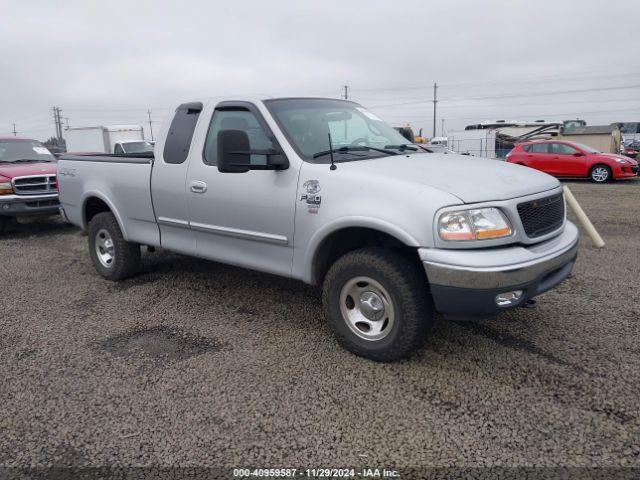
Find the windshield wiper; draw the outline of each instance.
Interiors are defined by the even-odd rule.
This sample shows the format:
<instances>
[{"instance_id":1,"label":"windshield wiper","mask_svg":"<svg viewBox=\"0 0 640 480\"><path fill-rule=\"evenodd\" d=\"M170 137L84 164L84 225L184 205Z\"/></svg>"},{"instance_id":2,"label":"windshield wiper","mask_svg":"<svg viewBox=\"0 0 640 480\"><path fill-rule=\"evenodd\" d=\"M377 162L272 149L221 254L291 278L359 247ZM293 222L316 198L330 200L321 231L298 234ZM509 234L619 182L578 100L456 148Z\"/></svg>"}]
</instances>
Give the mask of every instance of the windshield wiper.
<instances>
[{"instance_id":1,"label":"windshield wiper","mask_svg":"<svg viewBox=\"0 0 640 480\"><path fill-rule=\"evenodd\" d=\"M353 150L358 151L362 151L361 147L351 147L345 146L328 150L319 152L313 154L312 158L316 158L334 153L348 154L356 156L365 156L354 152Z\"/></svg>"},{"instance_id":2,"label":"windshield wiper","mask_svg":"<svg viewBox=\"0 0 640 480\"><path fill-rule=\"evenodd\" d=\"M387 145L386 144L385 149L392 149L399 150L402 152L406 150L414 151L418 151L418 147L408 144L399 144L397 145Z\"/></svg>"},{"instance_id":3,"label":"windshield wiper","mask_svg":"<svg viewBox=\"0 0 640 480\"><path fill-rule=\"evenodd\" d=\"M313 158L317 158L321 156L327 155L331 153L345 153L357 156L364 156L353 152L359 152L367 151L371 150L376 151L390 155L397 155L397 152L390 150L383 149L369 146L343 146L335 149L318 152L313 155Z\"/></svg>"}]
</instances>

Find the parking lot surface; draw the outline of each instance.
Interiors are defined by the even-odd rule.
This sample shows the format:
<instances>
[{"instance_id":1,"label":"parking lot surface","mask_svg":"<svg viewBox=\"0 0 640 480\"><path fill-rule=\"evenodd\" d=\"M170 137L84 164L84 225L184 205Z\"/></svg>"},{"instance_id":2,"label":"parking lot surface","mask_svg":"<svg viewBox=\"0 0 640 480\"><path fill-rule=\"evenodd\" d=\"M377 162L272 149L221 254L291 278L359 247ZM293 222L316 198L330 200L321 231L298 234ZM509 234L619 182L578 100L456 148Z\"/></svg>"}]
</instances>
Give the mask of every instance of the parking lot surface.
<instances>
[{"instance_id":1,"label":"parking lot surface","mask_svg":"<svg viewBox=\"0 0 640 480\"><path fill-rule=\"evenodd\" d=\"M574 276L556 290L541 296L535 308L514 310L478 323L438 321L424 348L410 359L391 364L379 364L356 357L339 347L323 320L318 291L301 283L162 251L143 254L143 274L116 285L95 274L87 252L86 237L58 220L18 227L0 237L1 316L0 323L0 464L6 466L120 466L130 465L246 467L335 467L348 466L395 467L516 465L571 466L640 466L640 362L638 285L640 268L640 180L604 185L576 182L568 183L608 245L598 251L584 235Z\"/></svg>"}]
</instances>

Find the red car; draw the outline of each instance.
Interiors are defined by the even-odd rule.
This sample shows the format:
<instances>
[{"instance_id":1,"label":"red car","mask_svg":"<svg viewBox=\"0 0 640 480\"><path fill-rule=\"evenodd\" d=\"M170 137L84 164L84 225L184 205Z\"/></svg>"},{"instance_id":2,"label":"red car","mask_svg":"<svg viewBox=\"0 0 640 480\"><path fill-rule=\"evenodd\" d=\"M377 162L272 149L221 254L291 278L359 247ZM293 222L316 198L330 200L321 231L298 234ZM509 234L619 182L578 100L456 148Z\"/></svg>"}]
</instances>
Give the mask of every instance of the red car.
<instances>
[{"instance_id":1,"label":"red car","mask_svg":"<svg viewBox=\"0 0 640 480\"><path fill-rule=\"evenodd\" d=\"M578 143L560 140L546 140L519 143L508 153L506 158L508 162L527 166L544 172L557 177L582 178L590 178L593 182L601 183L614 179L628 178L638 176L638 165L637 161L621 155L600 152L586 145Z\"/></svg>"},{"instance_id":2,"label":"red car","mask_svg":"<svg viewBox=\"0 0 640 480\"><path fill-rule=\"evenodd\" d=\"M0 138L0 231L1 233L11 220L27 221L59 213L59 207L56 174L56 164L55 157L39 142L35 140L12 137Z\"/></svg>"}]
</instances>

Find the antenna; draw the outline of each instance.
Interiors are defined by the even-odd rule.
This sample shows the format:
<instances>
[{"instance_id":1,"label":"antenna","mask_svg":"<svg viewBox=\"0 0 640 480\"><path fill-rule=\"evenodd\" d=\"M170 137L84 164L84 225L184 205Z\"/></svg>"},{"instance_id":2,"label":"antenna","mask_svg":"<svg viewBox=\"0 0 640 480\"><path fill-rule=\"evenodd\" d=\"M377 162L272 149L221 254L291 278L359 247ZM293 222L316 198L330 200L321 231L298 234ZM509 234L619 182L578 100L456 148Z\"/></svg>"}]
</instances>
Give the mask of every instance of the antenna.
<instances>
[{"instance_id":1,"label":"antenna","mask_svg":"<svg viewBox=\"0 0 640 480\"><path fill-rule=\"evenodd\" d=\"M328 134L329 144L329 148L331 163L330 170L336 170L337 167L336 166L334 162L334 158L332 142L331 135L329 131Z\"/></svg>"}]
</instances>

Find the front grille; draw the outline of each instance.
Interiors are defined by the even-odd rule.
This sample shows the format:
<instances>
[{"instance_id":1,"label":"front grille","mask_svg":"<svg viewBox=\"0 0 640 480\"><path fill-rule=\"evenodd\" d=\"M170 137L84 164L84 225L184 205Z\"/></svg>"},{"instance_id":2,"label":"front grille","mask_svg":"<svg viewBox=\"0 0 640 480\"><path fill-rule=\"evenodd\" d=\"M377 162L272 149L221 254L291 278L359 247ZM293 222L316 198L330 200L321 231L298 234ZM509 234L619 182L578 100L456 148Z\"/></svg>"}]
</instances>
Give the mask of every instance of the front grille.
<instances>
[{"instance_id":1,"label":"front grille","mask_svg":"<svg viewBox=\"0 0 640 480\"><path fill-rule=\"evenodd\" d=\"M41 175L39 176L33 176L17 177L13 179L13 188L15 193L19 195L46 194L49 193L57 193L57 182L56 175Z\"/></svg>"},{"instance_id":2,"label":"front grille","mask_svg":"<svg viewBox=\"0 0 640 480\"><path fill-rule=\"evenodd\" d=\"M518 204L517 209L524 229L528 237L533 238L541 236L551 232L557 229L563 224L565 216L565 209L563 195L558 193L557 195L552 196Z\"/></svg>"}]
</instances>

